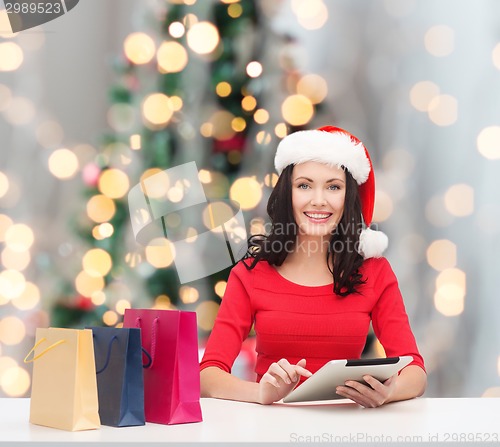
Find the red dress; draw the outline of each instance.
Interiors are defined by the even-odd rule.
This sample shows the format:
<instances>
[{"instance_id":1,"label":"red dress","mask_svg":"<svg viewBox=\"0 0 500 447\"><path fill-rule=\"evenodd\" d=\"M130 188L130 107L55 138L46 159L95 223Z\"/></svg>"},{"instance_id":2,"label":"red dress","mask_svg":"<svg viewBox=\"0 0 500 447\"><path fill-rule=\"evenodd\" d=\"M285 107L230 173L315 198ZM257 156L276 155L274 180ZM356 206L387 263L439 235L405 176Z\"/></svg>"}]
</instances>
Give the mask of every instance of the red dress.
<instances>
[{"instance_id":1,"label":"red dress","mask_svg":"<svg viewBox=\"0 0 500 447\"><path fill-rule=\"evenodd\" d=\"M307 360L306 368L313 373L330 360L360 358L365 344L371 321L376 336L384 348L387 357L410 355L414 358L412 364L425 368L410 326L395 274L385 258L372 258L364 261L360 270L366 283L359 288L359 293L341 297L333 293L333 284L321 286L305 286L296 284L286 279L264 260L260 262L250 271L240 261L231 271L223 299L201 363L201 369L211 366L216 366L227 372L231 372L231 368L240 351L241 345L248 335L253 325L255 329L257 358L255 369L258 382L272 363L284 357L293 365L303 358Z\"/></svg>"}]
</instances>

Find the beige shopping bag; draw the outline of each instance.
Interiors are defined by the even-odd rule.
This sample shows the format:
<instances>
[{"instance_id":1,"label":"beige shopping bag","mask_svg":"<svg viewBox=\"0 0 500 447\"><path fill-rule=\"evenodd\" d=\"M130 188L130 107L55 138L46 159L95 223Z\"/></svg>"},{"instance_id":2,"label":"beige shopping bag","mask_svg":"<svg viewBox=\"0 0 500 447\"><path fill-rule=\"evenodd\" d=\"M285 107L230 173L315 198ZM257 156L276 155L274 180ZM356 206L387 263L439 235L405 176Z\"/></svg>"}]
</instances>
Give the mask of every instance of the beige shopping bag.
<instances>
[{"instance_id":1,"label":"beige shopping bag","mask_svg":"<svg viewBox=\"0 0 500 447\"><path fill-rule=\"evenodd\" d=\"M99 428L98 402L97 385L92 331L88 329L83 330L55 328L37 328L36 333L36 342L34 347L26 357L25 363L33 362L32 387L30 409L30 423L71 431L94 429ZM33 352L33 358L28 359Z\"/></svg>"}]
</instances>

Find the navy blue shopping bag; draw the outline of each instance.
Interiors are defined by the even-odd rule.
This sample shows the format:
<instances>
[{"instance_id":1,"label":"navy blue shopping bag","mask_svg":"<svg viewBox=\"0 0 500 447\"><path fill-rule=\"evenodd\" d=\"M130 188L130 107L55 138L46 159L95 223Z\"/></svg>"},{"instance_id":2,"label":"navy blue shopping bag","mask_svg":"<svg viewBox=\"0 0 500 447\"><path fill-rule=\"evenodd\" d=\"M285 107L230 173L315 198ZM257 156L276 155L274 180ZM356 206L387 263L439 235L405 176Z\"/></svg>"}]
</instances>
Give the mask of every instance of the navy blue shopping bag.
<instances>
[{"instance_id":1,"label":"navy blue shopping bag","mask_svg":"<svg viewBox=\"0 0 500 447\"><path fill-rule=\"evenodd\" d=\"M142 354L141 335L140 329L124 328L91 327L93 334L99 405L99 413L101 424L116 427L145 425L144 404L144 388Z\"/></svg>"}]
</instances>

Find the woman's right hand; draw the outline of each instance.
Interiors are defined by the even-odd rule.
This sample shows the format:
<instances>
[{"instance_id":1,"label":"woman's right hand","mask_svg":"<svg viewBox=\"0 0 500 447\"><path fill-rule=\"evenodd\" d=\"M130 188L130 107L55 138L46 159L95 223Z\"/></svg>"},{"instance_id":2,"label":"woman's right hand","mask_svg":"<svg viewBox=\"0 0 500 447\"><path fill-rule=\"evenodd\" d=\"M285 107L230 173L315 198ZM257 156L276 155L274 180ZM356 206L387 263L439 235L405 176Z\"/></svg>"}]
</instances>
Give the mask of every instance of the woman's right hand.
<instances>
[{"instance_id":1,"label":"woman's right hand","mask_svg":"<svg viewBox=\"0 0 500 447\"><path fill-rule=\"evenodd\" d=\"M313 374L305 368L306 364L306 360L302 359L295 365L290 364L286 359L282 359L277 362L271 364L267 372L263 375L259 384L259 404L270 404L283 398L291 392L299 382L300 376L309 377Z\"/></svg>"}]
</instances>

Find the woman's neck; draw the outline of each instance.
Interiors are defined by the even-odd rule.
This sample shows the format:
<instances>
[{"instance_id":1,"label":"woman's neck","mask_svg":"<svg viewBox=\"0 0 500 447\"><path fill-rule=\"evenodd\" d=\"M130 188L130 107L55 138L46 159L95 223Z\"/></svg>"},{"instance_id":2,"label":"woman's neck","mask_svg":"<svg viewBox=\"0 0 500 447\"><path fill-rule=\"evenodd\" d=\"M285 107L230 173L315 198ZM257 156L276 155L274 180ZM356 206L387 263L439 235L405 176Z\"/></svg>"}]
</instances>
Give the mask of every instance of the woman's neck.
<instances>
[{"instance_id":1,"label":"woman's neck","mask_svg":"<svg viewBox=\"0 0 500 447\"><path fill-rule=\"evenodd\" d=\"M289 253L281 266L275 266L276 270L285 278L295 283L307 286L320 286L332 283L332 275L331 271L328 267L332 268L331 260L329 258L327 263L328 244L323 242L317 237L315 241L312 237L307 239L301 238L297 243L293 251Z\"/></svg>"},{"instance_id":2,"label":"woman's neck","mask_svg":"<svg viewBox=\"0 0 500 447\"><path fill-rule=\"evenodd\" d=\"M310 270L318 268L326 268L327 266L326 262L329 244L329 240L325 238L313 237L298 237L293 251L288 254L285 263L297 266L302 266Z\"/></svg>"}]
</instances>

